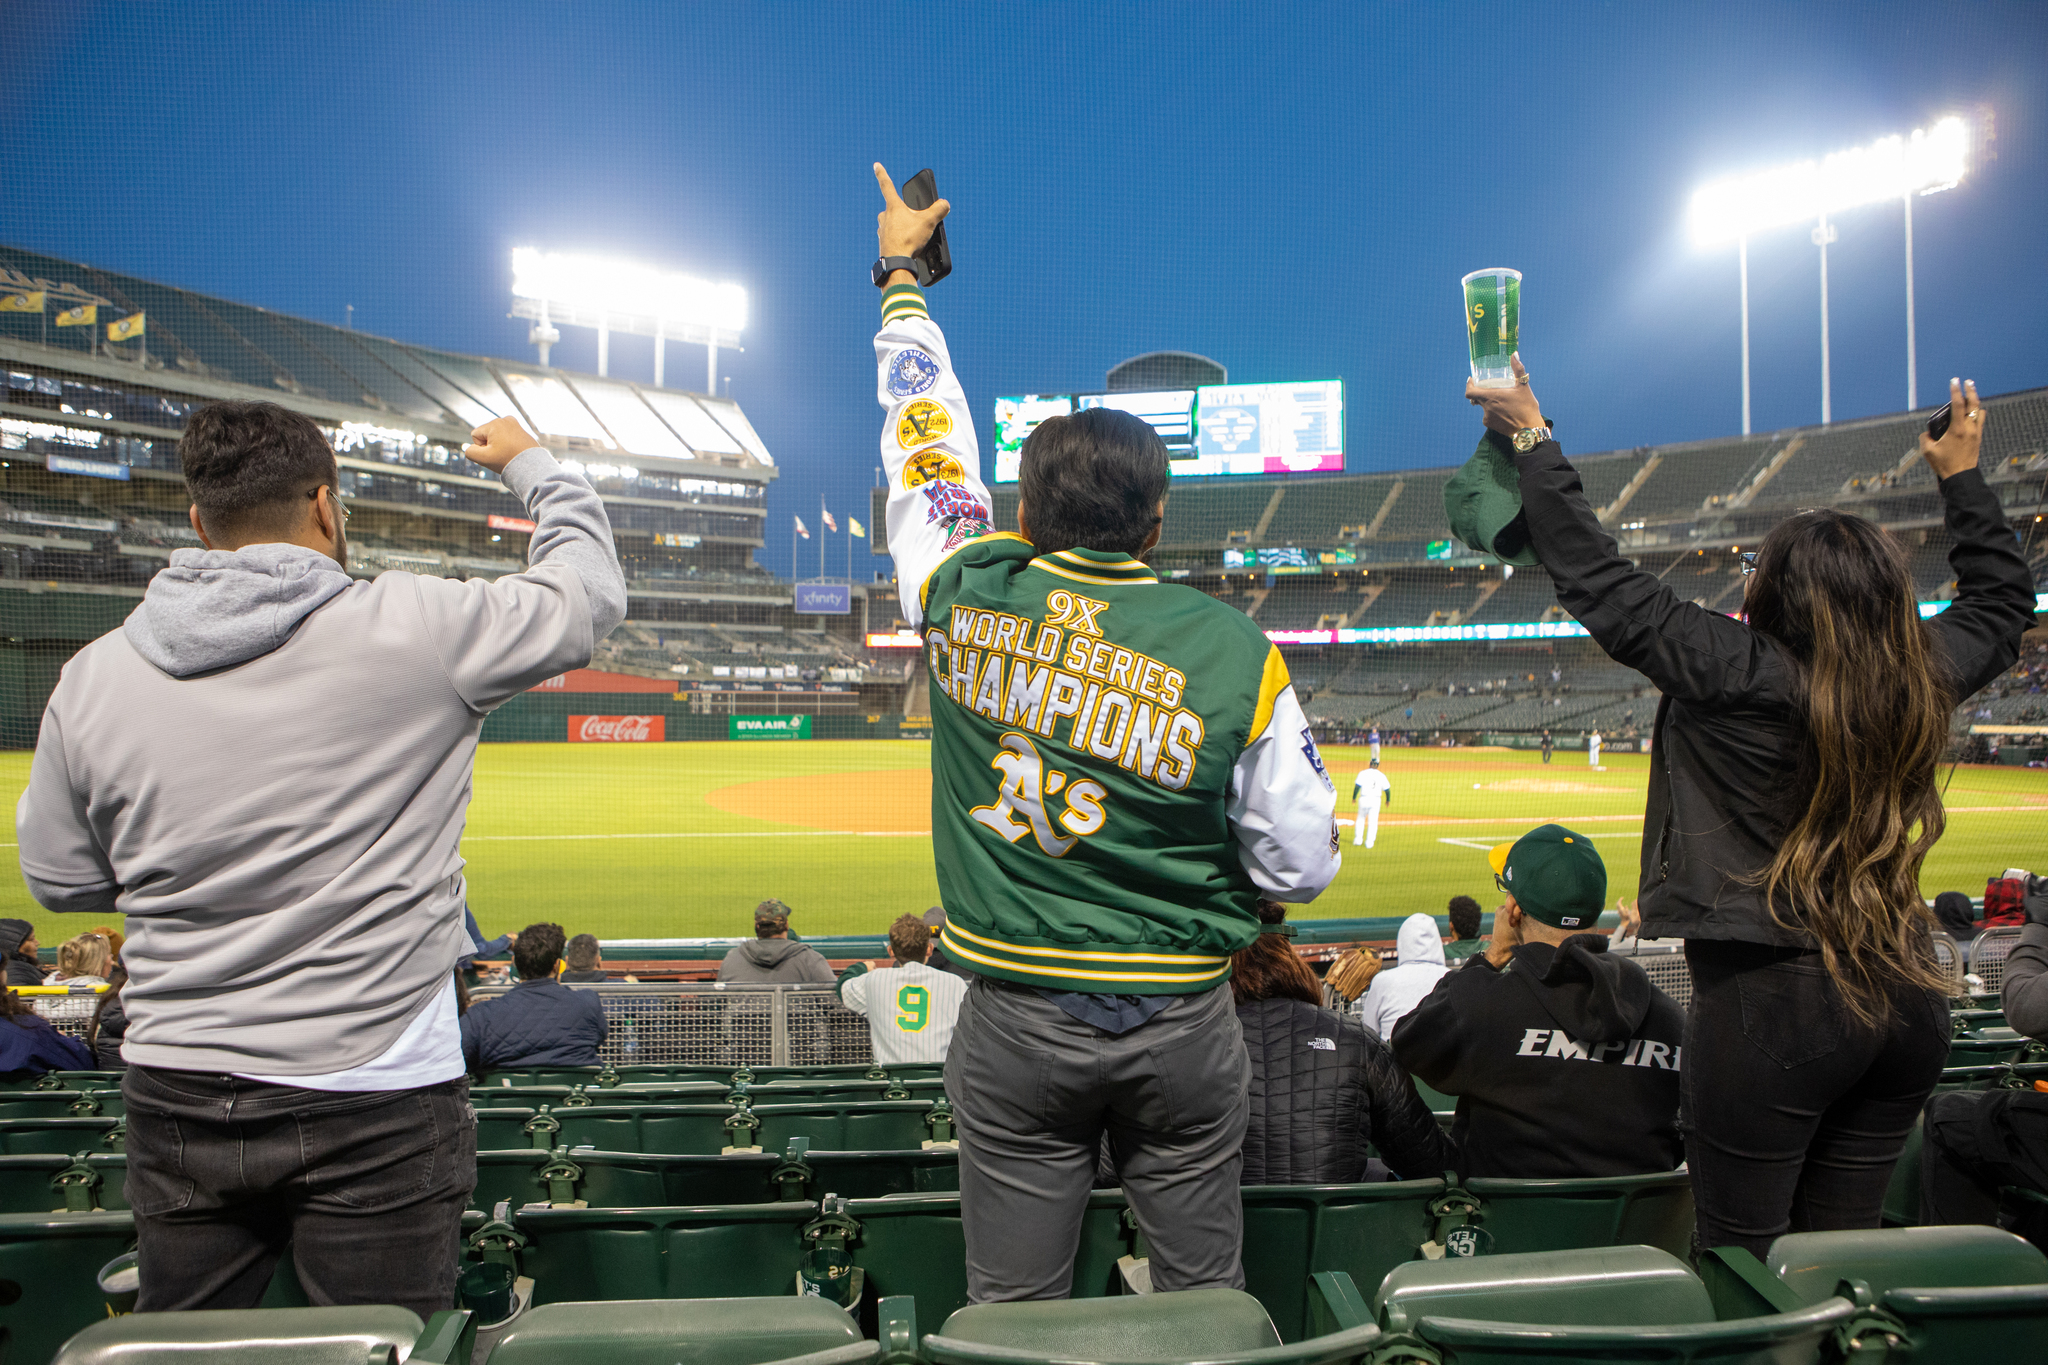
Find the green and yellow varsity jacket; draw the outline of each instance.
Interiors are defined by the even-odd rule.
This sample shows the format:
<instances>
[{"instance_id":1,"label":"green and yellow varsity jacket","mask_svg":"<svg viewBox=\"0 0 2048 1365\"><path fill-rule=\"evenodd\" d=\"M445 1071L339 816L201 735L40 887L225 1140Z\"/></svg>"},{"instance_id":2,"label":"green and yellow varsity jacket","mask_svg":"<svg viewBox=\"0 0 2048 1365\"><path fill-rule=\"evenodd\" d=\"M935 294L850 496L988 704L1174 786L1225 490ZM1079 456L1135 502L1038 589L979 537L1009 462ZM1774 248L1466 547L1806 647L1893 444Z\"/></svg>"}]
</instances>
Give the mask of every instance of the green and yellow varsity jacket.
<instances>
[{"instance_id":1,"label":"green and yellow varsity jacket","mask_svg":"<svg viewBox=\"0 0 2048 1365\"><path fill-rule=\"evenodd\" d=\"M1308 902L1330 883L1340 866L1332 787L1278 652L1249 617L1188 586L1167 583L1129 556L1078 549L1040 556L1024 538L993 528L973 424L941 334L914 284L885 290L876 349L879 401L888 414L879 443L890 481L886 528L906 615L924 634L933 712L933 842L946 920L945 954L985 975L1053 990L1141 995L1193 993L1228 980L1231 955L1257 935L1256 899Z\"/></svg>"}]
</instances>

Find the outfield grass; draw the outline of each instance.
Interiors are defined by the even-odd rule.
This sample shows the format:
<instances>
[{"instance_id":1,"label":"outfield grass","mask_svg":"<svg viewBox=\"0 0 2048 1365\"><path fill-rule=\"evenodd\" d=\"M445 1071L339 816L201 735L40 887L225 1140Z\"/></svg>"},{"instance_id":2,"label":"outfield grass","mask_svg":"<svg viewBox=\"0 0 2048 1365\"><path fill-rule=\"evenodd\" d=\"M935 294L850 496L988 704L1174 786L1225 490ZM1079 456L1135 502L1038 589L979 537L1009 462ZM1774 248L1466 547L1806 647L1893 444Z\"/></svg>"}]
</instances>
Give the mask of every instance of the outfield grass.
<instances>
[{"instance_id":1,"label":"outfield grass","mask_svg":"<svg viewBox=\"0 0 2048 1365\"><path fill-rule=\"evenodd\" d=\"M716 937L749 932L751 905L770 895L792 904L799 933L876 932L897 914L937 903L929 831L928 744L914 740L623 745L507 744L480 748L466 845L472 906L491 933L544 918L609 937ZM1548 819L1572 825L1595 837L1616 895L1633 888L1649 759L1614 754L1603 771L1590 771L1583 754L1558 753L1548 767L1531 751L1388 749L1382 762L1395 788L1372 851L1353 847L1344 829L1344 870L1304 916L1380 916L1440 910L1451 894L1470 893L1490 908L1495 898L1483 850ZM2048 772L1973 767L1957 769L1948 788L1950 828L1928 861L1924 890L1964 889L1980 895L1985 878L2012 864L2048 870ZM85 926L35 907L17 879L0 886L0 915L29 918L46 946ZM1344 797L1339 816L1350 820L1350 780L1367 759L1363 749L1332 748L1324 755ZM0 784L17 795L27 776L28 754L0 753Z\"/></svg>"}]
</instances>

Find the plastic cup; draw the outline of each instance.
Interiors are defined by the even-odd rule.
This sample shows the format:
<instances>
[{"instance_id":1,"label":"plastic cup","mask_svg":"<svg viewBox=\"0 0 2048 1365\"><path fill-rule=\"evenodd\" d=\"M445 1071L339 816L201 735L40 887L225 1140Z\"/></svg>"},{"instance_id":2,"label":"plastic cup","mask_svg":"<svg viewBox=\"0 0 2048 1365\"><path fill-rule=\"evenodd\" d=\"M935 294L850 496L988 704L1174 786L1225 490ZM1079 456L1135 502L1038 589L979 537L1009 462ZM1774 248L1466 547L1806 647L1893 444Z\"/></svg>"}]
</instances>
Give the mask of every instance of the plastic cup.
<instances>
[{"instance_id":1,"label":"plastic cup","mask_svg":"<svg viewBox=\"0 0 2048 1365\"><path fill-rule=\"evenodd\" d=\"M126 1252L103 1266L97 1274L98 1285L107 1305L109 1314L117 1316L133 1312L139 1296L140 1281L137 1252Z\"/></svg>"},{"instance_id":2,"label":"plastic cup","mask_svg":"<svg viewBox=\"0 0 2048 1365\"><path fill-rule=\"evenodd\" d=\"M1467 274L1462 281L1473 381L1481 388L1508 388L1515 384L1510 361L1518 346L1520 272L1509 268L1489 268Z\"/></svg>"},{"instance_id":3,"label":"plastic cup","mask_svg":"<svg viewBox=\"0 0 2048 1365\"><path fill-rule=\"evenodd\" d=\"M459 1288L462 1303L475 1313L479 1325L491 1325L501 1322L510 1317L513 1310L516 1274L512 1267L498 1262L482 1262L465 1267L460 1277Z\"/></svg>"}]
</instances>

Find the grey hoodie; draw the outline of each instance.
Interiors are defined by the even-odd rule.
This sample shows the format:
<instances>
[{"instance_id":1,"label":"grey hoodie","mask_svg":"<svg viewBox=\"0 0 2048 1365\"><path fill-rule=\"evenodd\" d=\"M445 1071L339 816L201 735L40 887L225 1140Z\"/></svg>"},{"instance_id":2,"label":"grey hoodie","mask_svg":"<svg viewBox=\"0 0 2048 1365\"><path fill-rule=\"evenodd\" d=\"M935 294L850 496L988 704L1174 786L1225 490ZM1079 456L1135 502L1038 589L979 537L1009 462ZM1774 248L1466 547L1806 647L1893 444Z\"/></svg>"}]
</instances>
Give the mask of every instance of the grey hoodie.
<instances>
[{"instance_id":1,"label":"grey hoodie","mask_svg":"<svg viewBox=\"0 0 2048 1365\"><path fill-rule=\"evenodd\" d=\"M807 944L789 939L757 939L737 944L722 961L717 979L726 982L751 983L812 983L831 984L837 979L825 958Z\"/></svg>"},{"instance_id":2,"label":"grey hoodie","mask_svg":"<svg viewBox=\"0 0 2048 1365\"><path fill-rule=\"evenodd\" d=\"M593 646L624 617L625 591L604 507L587 483L538 447L514 458L502 476L536 521L527 571L485 584L387 572L372 582L352 581L335 561L304 547L271 543L230 551L177 550L124 627L89 644L67 664L47 708L17 820L20 862L31 893L50 910L125 914L129 1062L202 1071L311 1076L356 1066L382 1055L442 988L466 944L461 842L477 738L486 713L522 691L589 660Z\"/></svg>"}]
</instances>

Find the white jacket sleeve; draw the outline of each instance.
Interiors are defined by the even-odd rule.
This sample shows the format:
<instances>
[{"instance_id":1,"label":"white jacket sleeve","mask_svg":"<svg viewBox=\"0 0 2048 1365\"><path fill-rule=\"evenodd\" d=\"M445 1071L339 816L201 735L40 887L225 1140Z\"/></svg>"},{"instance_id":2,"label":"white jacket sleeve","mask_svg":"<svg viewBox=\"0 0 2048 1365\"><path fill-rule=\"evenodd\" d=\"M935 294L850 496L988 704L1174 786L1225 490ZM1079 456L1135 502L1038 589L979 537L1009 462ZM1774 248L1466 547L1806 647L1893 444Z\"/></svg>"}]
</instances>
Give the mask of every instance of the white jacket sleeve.
<instances>
[{"instance_id":1,"label":"white jacket sleeve","mask_svg":"<svg viewBox=\"0 0 2048 1365\"><path fill-rule=\"evenodd\" d=\"M927 314L921 290L905 283L883 291L883 325L875 338L878 401L887 414L878 445L888 481L887 544L896 565L904 619L915 627L922 623L925 584L944 556L991 528L990 498L979 472L979 446L962 387L952 367L944 336Z\"/></svg>"},{"instance_id":2,"label":"white jacket sleeve","mask_svg":"<svg viewBox=\"0 0 2048 1365\"><path fill-rule=\"evenodd\" d=\"M1306 720L1275 650L1268 659L1268 684L1278 683L1248 744L1232 772L1226 814L1239 847L1240 861L1256 886L1269 898L1286 903L1309 903L1333 881L1342 863L1335 817L1336 795Z\"/></svg>"},{"instance_id":3,"label":"white jacket sleeve","mask_svg":"<svg viewBox=\"0 0 2048 1365\"><path fill-rule=\"evenodd\" d=\"M537 524L530 543L528 570L489 582L413 577L428 632L456 691L473 710L488 711L551 677L588 663L595 645L625 617L625 583L602 502L584 479L564 469L545 448L537 447L516 457L504 470L504 481L529 509Z\"/></svg>"}]
</instances>

